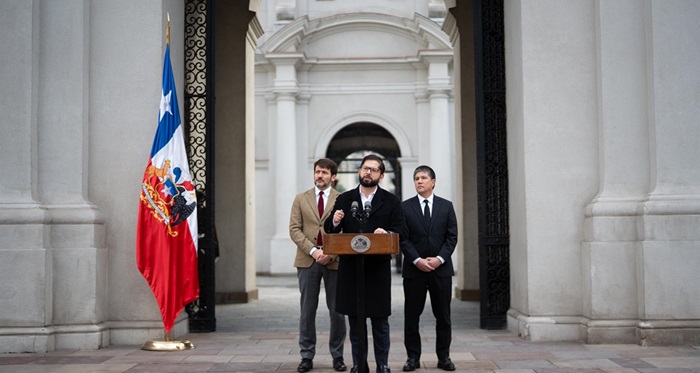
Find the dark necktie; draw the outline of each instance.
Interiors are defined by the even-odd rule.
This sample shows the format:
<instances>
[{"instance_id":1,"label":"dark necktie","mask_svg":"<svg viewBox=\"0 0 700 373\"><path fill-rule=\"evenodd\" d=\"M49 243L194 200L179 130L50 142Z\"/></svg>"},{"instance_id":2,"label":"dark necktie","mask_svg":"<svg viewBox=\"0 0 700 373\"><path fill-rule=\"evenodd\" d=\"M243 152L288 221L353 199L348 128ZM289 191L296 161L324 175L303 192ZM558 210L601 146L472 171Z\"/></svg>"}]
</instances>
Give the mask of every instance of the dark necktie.
<instances>
[{"instance_id":1,"label":"dark necktie","mask_svg":"<svg viewBox=\"0 0 700 373\"><path fill-rule=\"evenodd\" d=\"M430 221L430 212L428 204L429 202L426 198L424 201L425 206L424 207L423 213L426 223L429 223Z\"/></svg>"},{"instance_id":2,"label":"dark necktie","mask_svg":"<svg viewBox=\"0 0 700 373\"><path fill-rule=\"evenodd\" d=\"M323 214L324 210L324 201L323 197L324 193L325 192L321 191L319 193L318 203L318 207L319 217L321 218ZM317 243L318 247L323 245L322 238L322 232L320 229L317 238Z\"/></svg>"}]
</instances>

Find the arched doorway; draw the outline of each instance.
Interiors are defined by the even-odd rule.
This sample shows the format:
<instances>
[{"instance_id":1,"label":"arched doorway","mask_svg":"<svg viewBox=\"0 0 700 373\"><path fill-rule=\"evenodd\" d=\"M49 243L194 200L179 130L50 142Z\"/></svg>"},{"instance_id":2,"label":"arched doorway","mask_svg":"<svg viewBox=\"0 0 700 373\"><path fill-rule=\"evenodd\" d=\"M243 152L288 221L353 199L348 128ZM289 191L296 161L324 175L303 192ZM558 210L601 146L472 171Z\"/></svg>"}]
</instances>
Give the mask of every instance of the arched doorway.
<instances>
[{"instance_id":1,"label":"arched doorway","mask_svg":"<svg viewBox=\"0 0 700 373\"><path fill-rule=\"evenodd\" d=\"M380 155L385 161L387 169L384 183L391 184L381 186L402 198L401 167L399 160L401 153L398 144L392 135L384 128L376 124L368 122L357 122L344 127L334 135L328 146L326 156L336 162L339 166L339 174L356 173L364 152L371 152ZM339 183L342 187L351 188L358 184L355 176L354 184L346 183Z\"/></svg>"},{"instance_id":2,"label":"arched doorway","mask_svg":"<svg viewBox=\"0 0 700 373\"><path fill-rule=\"evenodd\" d=\"M385 176L380 186L385 189L403 199L401 155L401 150L395 138L384 128L374 123L361 121L349 124L335 134L328 145L326 156L334 161L339 165L336 189L341 192L356 187L358 183L357 171L364 156L371 153L378 155L383 159L386 167ZM397 272L400 272L401 264L401 253L396 256L395 264Z\"/></svg>"}]
</instances>

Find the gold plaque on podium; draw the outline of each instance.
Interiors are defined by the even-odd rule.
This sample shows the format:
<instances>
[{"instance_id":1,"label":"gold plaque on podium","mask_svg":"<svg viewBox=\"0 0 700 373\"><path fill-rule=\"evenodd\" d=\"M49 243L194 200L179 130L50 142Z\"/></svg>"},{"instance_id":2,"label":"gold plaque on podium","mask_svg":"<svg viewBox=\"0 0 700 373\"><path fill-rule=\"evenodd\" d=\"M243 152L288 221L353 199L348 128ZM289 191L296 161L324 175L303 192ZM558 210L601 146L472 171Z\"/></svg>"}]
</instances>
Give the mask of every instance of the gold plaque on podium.
<instances>
[{"instance_id":1,"label":"gold plaque on podium","mask_svg":"<svg viewBox=\"0 0 700 373\"><path fill-rule=\"evenodd\" d=\"M397 233L379 234L354 233L340 233L336 234L323 234L323 241L324 245L323 250L325 254L338 255L359 255L398 254L399 250L399 236Z\"/></svg>"}]
</instances>

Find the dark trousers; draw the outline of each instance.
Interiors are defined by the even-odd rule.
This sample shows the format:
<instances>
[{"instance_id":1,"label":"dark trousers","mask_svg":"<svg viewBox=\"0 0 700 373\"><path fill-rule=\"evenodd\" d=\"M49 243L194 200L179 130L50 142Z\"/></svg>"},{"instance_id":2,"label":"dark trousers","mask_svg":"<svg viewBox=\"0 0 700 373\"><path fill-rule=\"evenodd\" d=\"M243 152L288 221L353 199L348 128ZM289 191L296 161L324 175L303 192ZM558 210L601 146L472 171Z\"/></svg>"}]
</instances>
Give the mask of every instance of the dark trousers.
<instances>
[{"instance_id":1,"label":"dark trousers","mask_svg":"<svg viewBox=\"0 0 700 373\"><path fill-rule=\"evenodd\" d=\"M441 277L432 272L412 278L403 278L403 285L405 301L404 306L405 319L404 328L404 342L408 357L419 359L421 355L421 339L419 329L419 320L425 306L426 293L430 293L431 306L436 322L436 344L435 348L438 359L448 358L451 341L451 325L450 306L452 294L452 277Z\"/></svg>"},{"instance_id":2,"label":"dark trousers","mask_svg":"<svg viewBox=\"0 0 700 373\"><path fill-rule=\"evenodd\" d=\"M374 349L375 360L377 365L388 365L388 357L390 345L390 330L388 317L371 317L371 321ZM360 361L358 357L358 324L356 316L348 316L350 341L352 346L352 350L353 366L358 366ZM367 355L369 347L365 338L365 349L363 358L365 362L365 366L368 367L367 363ZM360 321L366 324L366 320Z\"/></svg>"},{"instance_id":3,"label":"dark trousers","mask_svg":"<svg viewBox=\"0 0 700 373\"><path fill-rule=\"evenodd\" d=\"M313 263L310 268L298 268L297 273L301 295L300 300L301 310L300 314L299 335L300 354L302 358L314 359L316 351L316 315L319 302L319 297L322 279L324 284L327 305L330 321L329 353L334 358L342 357L346 333L345 316L335 311L336 295L337 272L317 263Z\"/></svg>"}]
</instances>

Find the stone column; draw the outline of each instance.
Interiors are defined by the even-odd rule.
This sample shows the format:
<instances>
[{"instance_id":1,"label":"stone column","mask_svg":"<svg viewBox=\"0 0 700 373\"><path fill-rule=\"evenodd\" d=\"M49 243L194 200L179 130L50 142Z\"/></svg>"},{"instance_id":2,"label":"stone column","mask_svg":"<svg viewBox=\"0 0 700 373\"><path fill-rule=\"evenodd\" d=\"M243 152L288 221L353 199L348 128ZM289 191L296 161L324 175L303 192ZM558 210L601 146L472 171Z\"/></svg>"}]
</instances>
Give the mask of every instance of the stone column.
<instances>
[{"instance_id":1,"label":"stone column","mask_svg":"<svg viewBox=\"0 0 700 373\"><path fill-rule=\"evenodd\" d=\"M596 9L598 33L598 115L600 171L600 191L586 209L585 240L582 248L583 272L583 315L586 319L582 339L588 343L634 343L638 315L637 302L636 255L638 248L638 208L648 190L649 164L646 74L646 53L644 23L644 8L633 0L598 2Z\"/></svg>"},{"instance_id":2,"label":"stone column","mask_svg":"<svg viewBox=\"0 0 700 373\"><path fill-rule=\"evenodd\" d=\"M245 303L259 298L255 280L255 263L256 259L255 242L256 203L254 161L254 141L255 135L254 120L253 79L254 51L261 28L252 13L248 12L245 2L221 2L216 4L215 14L215 87L216 91L215 114L215 164L215 192L216 225L220 256L216 264L216 303ZM236 185L234 194L228 192L232 185Z\"/></svg>"},{"instance_id":3,"label":"stone column","mask_svg":"<svg viewBox=\"0 0 700 373\"><path fill-rule=\"evenodd\" d=\"M109 345L106 323L107 293L107 253L104 240L104 219L97 207L88 201L88 142L89 112L88 108L89 80L89 2L57 2L47 1L41 3L40 15L41 31L41 50L39 90L37 111L38 127L38 190L50 216L48 229L52 253L53 295L53 319L57 349L94 349Z\"/></svg>"},{"instance_id":4,"label":"stone column","mask_svg":"<svg viewBox=\"0 0 700 373\"><path fill-rule=\"evenodd\" d=\"M275 75L273 91L276 97L276 111L275 139L272 168L274 176L275 188L274 196L275 200L274 211L275 232L270 244L270 273L294 273L293 261L296 252L295 246L289 236L289 220L291 205L297 193L297 170L296 101L298 90L296 65L304 55L295 53L291 54L286 54L271 54L265 55L275 67Z\"/></svg>"},{"instance_id":5,"label":"stone column","mask_svg":"<svg viewBox=\"0 0 700 373\"><path fill-rule=\"evenodd\" d=\"M454 125L451 121L449 109L449 95L452 89L451 80L449 74L449 65L453 57L452 51L428 51L420 53L428 67L427 89L430 112L430 148L429 158L427 164L435 170L437 183L435 193L454 202L455 178L455 161L453 156L455 147Z\"/></svg>"},{"instance_id":6,"label":"stone column","mask_svg":"<svg viewBox=\"0 0 700 373\"><path fill-rule=\"evenodd\" d=\"M0 125L6 132L0 139L1 172L4 176L0 180L0 282L0 353L32 351L42 352L54 349L53 331L49 326L53 319L52 260L44 224L50 218L44 207L39 201L37 188L38 172L35 166L39 156L37 129L37 105L39 70L39 2L3 1L0 5L0 49L7 51L0 56L0 77L4 89L0 90Z\"/></svg>"},{"instance_id":7,"label":"stone column","mask_svg":"<svg viewBox=\"0 0 700 373\"><path fill-rule=\"evenodd\" d=\"M449 36L454 48L453 73L455 103L454 107L455 139L459 142L455 144L456 171L455 175L456 179L455 206L459 225L458 248L461 258L455 265L457 273L455 295L459 300L479 300L479 267L478 244L476 133L475 101L474 97L475 91L473 27L473 4L469 2L460 2L460 6L456 7L456 1L444 1L448 8L452 7L446 17L443 29Z\"/></svg>"},{"instance_id":8,"label":"stone column","mask_svg":"<svg viewBox=\"0 0 700 373\"><path fill-rule=\"evenodd\" d=\"M594 28L596 17L592 3L574 2L545 4L534 1L505 1L504 5L505 29L509 224L510 234L510 309L508 313L508 328L526 339L539 340L578 340L580 336L582 302L582 240L584 236L584 208L599 191L598 131L597 55L596 33Z\"/></svg>"},{"instance_id":9,"label":"stone column","mask_svg":"<svg viewBox=\"0 0 700 373\"><path fill-rule=\"evenodd\" d=\"M700 51L697 47L697 36L700 32L700 4L686 1L649 1L645 10L645 32L647 44L647 88L649 97L646 102L649 118L651 192L640 209L642 222L640 226L643 239L641 250L637 254L639 290L638 309L641 321L637 331L640 343L652 345L681 344L696 345L700 343L700 298L698 294L697 270L700 265L700 172L698 165L700 130L698 123L700 116L700 75L696 72L700 62Z\"/></svg>"}]
</instances>

